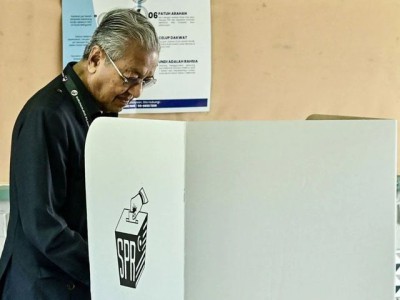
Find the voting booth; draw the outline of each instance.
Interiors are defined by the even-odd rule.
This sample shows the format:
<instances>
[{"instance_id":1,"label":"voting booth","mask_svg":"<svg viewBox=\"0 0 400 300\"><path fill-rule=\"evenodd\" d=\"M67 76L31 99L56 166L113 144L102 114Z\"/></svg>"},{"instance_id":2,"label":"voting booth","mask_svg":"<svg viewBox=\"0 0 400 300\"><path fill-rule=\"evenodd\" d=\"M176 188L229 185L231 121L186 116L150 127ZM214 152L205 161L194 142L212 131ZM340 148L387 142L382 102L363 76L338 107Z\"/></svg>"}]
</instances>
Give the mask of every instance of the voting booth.
<instances>
[{"instance_id":1,"label":"voting booth","mask_svg":"<svg viewBox=\"0 0 400 300\"><path fill-rule=\"evenodd\" d=\"M98 118L90 127L85 150L89 247L92 299L179 300L311 300L317 299L332 300L393 300L395 271L396 122L389 120L302 121L243 121L187 122L107 118Z\"/></svg>"}]
</instances>

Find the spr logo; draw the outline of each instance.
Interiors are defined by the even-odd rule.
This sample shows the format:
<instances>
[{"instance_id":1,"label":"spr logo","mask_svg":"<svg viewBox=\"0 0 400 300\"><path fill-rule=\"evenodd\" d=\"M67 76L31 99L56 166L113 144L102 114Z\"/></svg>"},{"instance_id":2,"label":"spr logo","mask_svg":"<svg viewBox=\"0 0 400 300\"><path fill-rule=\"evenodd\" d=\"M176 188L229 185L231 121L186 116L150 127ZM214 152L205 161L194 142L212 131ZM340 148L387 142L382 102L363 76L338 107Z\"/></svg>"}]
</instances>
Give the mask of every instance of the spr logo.
<instances>
[{"instance_id":1,"label":"spr logo","mask_svg":"<svg viewBox=\"0 0 400 300\"><path fill-rule=\"evenodd\" d=\"M122 212L115 231L116 246L117 252L118 266L120 285L133 288L136 288L145 266L148 217L147 213L141 211L143 205L149 202L143 188L141 188L137 195L131 198L130 203L130 208L124 208Z\"/></svg>"}]
</instances>

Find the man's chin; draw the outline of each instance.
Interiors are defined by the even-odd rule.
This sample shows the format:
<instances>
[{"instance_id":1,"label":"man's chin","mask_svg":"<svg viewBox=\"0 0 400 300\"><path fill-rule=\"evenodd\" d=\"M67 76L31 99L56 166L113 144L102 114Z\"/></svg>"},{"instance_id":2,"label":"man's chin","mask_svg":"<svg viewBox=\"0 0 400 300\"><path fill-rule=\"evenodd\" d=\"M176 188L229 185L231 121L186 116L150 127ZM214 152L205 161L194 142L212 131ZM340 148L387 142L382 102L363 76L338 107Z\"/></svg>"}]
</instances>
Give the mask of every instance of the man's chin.
<instances>
[{"instance_id":1,"label":"man's chin","mask_svg":"<svg viewBox=\"0 0 400 300\"><path fill-rule=\"evenodd\" d=\"M111 106L113 107L108 107L104 108L103 112L106 113L120 113L124 108L124 106Z\"/></svg>"},{"instance_id":2,"label":"man's chin","mask_svg":"<svg viewBox=\"0 0 400 300\"><path fill-rule=\"evenodd\" d=\"M120 101L116 103L115 104L110 106L109 108L110 112L118 113L122 111L129 103L128 102L124 103Z\"/></svg>"},{"instance_id":3,"label":"man's chin","mask_svg":"<svg viewBox=\"0 0 400 300\"><path fill-rule=\"evenodd\" d=\"M110 107L110 109L114 109L113 113L114 112L116 112L116 113L121 111L126 107L127 107L130 102L131 101L119 100L117 101L115 101L113 107Z\"/></svg>"}]
</instances>

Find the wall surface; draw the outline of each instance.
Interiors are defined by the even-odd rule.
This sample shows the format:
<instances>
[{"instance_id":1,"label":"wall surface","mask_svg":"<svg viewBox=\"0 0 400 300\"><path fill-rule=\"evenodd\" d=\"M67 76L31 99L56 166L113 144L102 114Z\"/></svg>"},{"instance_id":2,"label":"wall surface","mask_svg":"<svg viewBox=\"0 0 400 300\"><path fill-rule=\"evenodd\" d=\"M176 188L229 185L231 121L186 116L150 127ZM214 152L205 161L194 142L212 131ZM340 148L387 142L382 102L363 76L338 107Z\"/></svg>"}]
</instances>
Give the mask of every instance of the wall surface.
<instances>
[{"instance_id":1,"label":"wall surface","mask_svg":"<svg viewBox=\"0 0 400 300\"><path fill-rule=\"evenodd\" d=\"M267 0L230 1L211 0L212 16L212 78L211 111L206 113L148 115L137 115L128 117L155 118L178 120L215 120L258 119L275 120L304 119L313 113L382 118L400 119L400 6L400 2L389 0L374 1L368 0ZM47 0L0 0L0 53L1 57L0 66L0 183L8 181L11 130L16 117L22 106L31 95L61 71L61 1Z\"/></svg>"},{"instance_id":2,"label":"wall surface","mask_svg":"<svg viewBox=\"0 0 400 300\"><path fill-rule=\"evenodd\" d=\"M27 0L0 0L0 103L0 183L8 182L11 135L12 127L19 112L26 101L32 95L41 87L56 76L62 70L61 61L61 5L60 1L44 0L39 1Z\"/></svg>"}]
</instances>

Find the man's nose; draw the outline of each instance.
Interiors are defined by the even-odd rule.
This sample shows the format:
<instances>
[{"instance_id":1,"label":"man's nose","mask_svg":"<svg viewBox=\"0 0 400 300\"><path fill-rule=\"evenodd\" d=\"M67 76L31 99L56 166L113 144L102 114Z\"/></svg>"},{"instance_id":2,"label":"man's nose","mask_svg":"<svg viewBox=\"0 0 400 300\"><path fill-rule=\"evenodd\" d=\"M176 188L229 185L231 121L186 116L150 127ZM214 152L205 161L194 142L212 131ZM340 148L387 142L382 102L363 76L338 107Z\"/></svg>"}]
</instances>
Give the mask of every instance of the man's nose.
<instances>
[{"instance_id":1,"label":"man's nose","mask_svg":"<svg viewBox=\"0 0 400 300\"><path fill-rule=\"evenodd\" d=\"M142 92L143 87L141 82L138 83L133 85L129 87L128 91L133 98L139 98Z\"/></svg>"}]
</instances>

